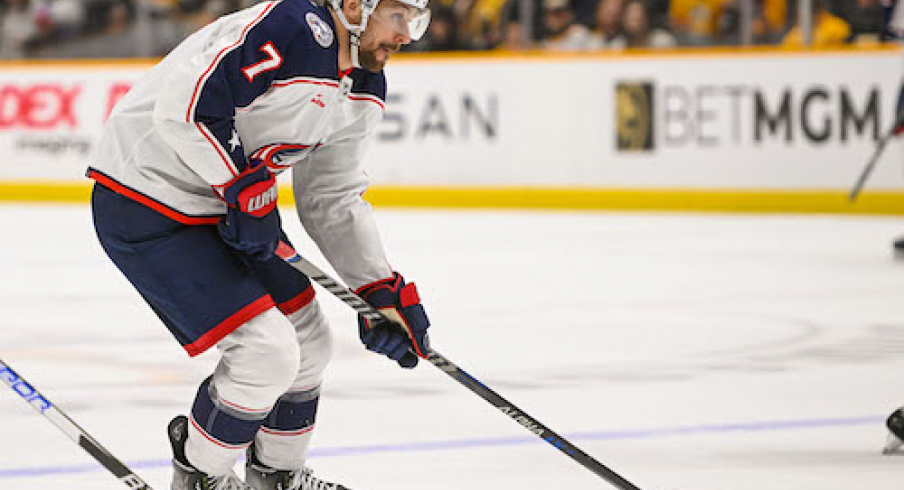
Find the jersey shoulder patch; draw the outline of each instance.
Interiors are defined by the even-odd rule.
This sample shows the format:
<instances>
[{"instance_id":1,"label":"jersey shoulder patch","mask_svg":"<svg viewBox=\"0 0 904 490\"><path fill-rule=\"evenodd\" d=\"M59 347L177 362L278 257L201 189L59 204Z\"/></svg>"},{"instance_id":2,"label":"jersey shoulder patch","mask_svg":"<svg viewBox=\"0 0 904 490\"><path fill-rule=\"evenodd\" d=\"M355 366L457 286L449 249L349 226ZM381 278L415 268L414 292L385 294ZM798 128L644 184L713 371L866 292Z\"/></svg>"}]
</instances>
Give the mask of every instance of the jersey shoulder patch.
<instances>
[{"instance_id":1,"label":"jersey shoulder patch","mask_svg":"<svg viewBox=\"0 0 904 490\"><path fill-rule=\"evenodd\" d=\"M287 53L285 53L286 62L281 68L278 78L284 79L302 76L338 80L338 42L331 17L326 7L316 5L307 0L281 1L269 16L274 19L269 27L283 30L281 35L286 37Z\"/></svg>"},{"instance_id":2,"label":"jersey shoulder patch","mask_svg":"<svg viewBox=\"0 0 904 490\"><path fill-rule=\"evenodd\" d=\"M312 34L316 42L322 47L327 48L331 46L335 37L332 28L318 15L313 12L309 12L305 14L305 20L310 28Z\"/></svg>"},{"instance_id":3,"label":"jersey shoulder patch","mask_svg":"<svg viewBox=\"0 0 904 490\"><path fill-rule=\"evenodd\" d=\"M291 29L294 33L295 42L306 44L311 48L318 49L322 48L327 49L333 47L336 42L336 36L332 18L327 8L323 6L319 6L307 0L288 1L281 2L274 14L279 17L293 23L295 27Z\"/></svg>"}]
</instances>

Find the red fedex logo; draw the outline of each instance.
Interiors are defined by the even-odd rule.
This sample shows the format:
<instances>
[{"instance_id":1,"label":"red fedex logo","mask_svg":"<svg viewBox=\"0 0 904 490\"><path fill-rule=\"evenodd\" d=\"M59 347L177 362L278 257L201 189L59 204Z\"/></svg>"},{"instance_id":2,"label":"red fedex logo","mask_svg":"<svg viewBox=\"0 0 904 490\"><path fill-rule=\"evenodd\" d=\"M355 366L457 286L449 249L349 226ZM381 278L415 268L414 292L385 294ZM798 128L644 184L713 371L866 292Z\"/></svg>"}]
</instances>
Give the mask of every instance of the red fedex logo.
<instances>
[{"instance_id":1,"label":"red fedex logo","mask_svg":"<svg viewBox=\"0 0 904 490\"><path fill-rule=\"evenodd\" d=\"M105 120L108 118L116 103L127 94L131 87L131 83L127 82L117 82L111 86L108 92L107 106L105 114Z\"/></svg>"},{"instance_id":2,"label":"red fedex logo","mask_svg":"<svg viewBox=\"0 0 904 490\"><path fill-rule=\"evenodd\" d=\"M69 87L54 83L19 86L10 84L0 85L0 130L16 128L35 129L51 129L63 126L74 128L78 125L75 109L77 99L81 92L81 87L77 85Z\"/></svg>"}]
</instances>

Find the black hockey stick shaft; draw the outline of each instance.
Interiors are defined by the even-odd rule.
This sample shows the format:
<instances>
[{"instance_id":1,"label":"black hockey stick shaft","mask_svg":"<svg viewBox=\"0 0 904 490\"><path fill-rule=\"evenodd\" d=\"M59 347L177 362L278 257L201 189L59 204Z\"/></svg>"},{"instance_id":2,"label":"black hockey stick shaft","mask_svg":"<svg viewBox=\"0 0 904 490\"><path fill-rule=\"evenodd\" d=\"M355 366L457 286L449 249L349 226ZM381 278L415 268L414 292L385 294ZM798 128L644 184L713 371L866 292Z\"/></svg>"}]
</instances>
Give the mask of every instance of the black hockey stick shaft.
<instances>
[{"instance_id":1,"label":"black hockey stick shaft","mask_svg":"<svg viewBox=\"0 0 904 490\"><path fill-rule=\"evenodd\" d=\"M143 481L131 470L104 448L71 419L48 400L27 382L6 363L0 360L0 378L14 391L18 394L37 411L43 415L61 430L65 434L93 457L118 479L132 490L152 490L150 486Z\"/></svg>"},{"instance_id":2,"label":"black hockey stick shaft","mask_svg":"<svg viewBox=\"0 0 904 490\"><path fill-rule=\"evenodd\" d=\"M848 197L850 202L854 202L857 198L865 185L866 182L876 166L888 143L895 135L898 127L904 124L904 112L897 114L894 126L879 140L875 149L870 159L862 171L853 187L849 193Z\"/></svg>"},{"instance_id":3,"label":"black hockey stick shaft","mask_svg":"<svg viewBox=\"0 0 904 490\"><path fill-rule=\"evenodd\" d=\"M430 348L427 360L436 367L482 398L530 432L549 443L574 460L621 490L640 490L639 488L568 441L482 383L435 350ZM287 244L282 243L277 250L277 255L344 302L367 319L374 321L389 321L382 313L363 300L355 293L326 274L319 268L301 256Z\"/></svg>"}]
</instances>

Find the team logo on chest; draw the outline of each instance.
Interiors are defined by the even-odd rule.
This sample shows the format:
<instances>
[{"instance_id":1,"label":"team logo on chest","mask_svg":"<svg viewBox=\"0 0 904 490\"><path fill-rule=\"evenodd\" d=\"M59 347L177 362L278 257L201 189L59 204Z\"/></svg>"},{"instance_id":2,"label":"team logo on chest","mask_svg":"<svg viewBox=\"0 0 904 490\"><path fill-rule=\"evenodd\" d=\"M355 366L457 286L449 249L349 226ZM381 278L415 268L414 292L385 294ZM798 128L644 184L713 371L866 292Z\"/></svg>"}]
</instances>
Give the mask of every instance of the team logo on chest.
<instances>
[{"instance_id":1,"label":"team logo on chest","mask_svg":"<svg viewBox=\"0 0 904 490\"><path fill-rule=\"evenodd\" d=\"M322 47L327 48L332 44L334 36L333 31L326 22L314 13L310 12L306 14L305 18L310 27L315 39Z\"/></svg>"}]
</instances>

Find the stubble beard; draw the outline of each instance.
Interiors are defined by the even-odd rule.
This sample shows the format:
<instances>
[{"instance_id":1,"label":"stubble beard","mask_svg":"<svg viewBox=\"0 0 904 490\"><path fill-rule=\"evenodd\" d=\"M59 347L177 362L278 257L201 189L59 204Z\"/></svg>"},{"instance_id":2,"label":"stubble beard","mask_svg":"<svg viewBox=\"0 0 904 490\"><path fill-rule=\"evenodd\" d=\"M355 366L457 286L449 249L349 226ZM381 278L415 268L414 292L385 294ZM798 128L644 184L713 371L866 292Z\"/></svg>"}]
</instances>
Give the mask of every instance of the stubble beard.
<instances>
[{"instance_id":1,"label":"stubble beard","mask_svg":"<svg viewBox=\"0 0 904 490\"><path fill-rule=\"evenodd\" d=\"M385 66L386 62L385 60L381 61L376 58L376 50L363 50L359 48L358 59L359 63L363 69L375 73L382 71Z\"/></svg>"},{"instance_id":2,"label":"stubble beard","mask_svg":"<svg viewBox=\"0 0 904 490\"><path fill-rule=\"evenodd\" d=\"M390 55L398 51L402 46L398 44L386 43L382 43L366 50L363 46L359 47L358 59L361 67L368 71L376 73L383 70ZM384 48L390 53L380 61L377 56L378 52Z\"/></svg>"}]
</instances>

